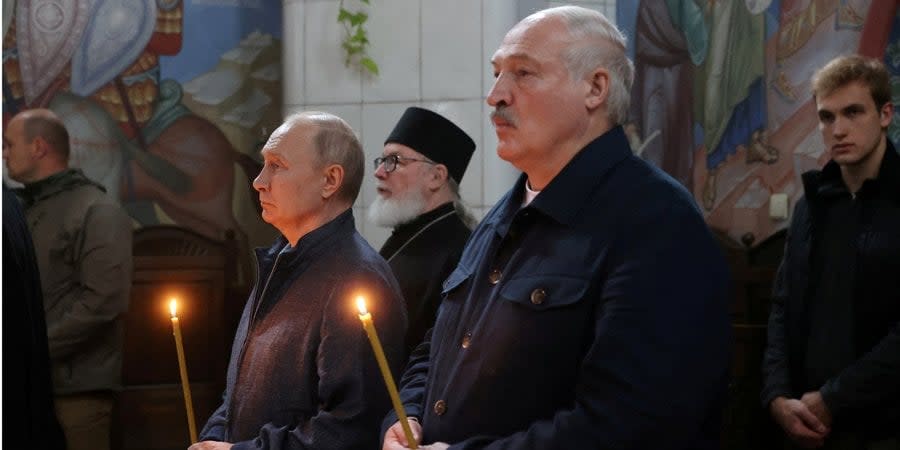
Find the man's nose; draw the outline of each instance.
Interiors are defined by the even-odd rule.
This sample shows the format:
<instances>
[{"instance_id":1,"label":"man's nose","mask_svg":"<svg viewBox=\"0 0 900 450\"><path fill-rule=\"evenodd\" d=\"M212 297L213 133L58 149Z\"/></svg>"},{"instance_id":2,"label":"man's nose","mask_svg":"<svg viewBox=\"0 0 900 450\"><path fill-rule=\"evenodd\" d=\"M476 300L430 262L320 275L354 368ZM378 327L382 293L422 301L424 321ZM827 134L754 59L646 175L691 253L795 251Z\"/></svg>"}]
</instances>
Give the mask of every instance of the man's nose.
<instances>
[{"instance_id":1,"label":"man's nose","mask_svg":"<svg viewBox=\"0 0 900 450\"><path fill-rule=\"evenodd\" d=\"M832 128L832 132L833 136L838 137L843 137L847 135L851 127L848 121L840 117L836 117L834 121Z\"/></svg>"},{"instance_id":2,"label":"man's nose","mask_svg":"<svg viewBox=\"0 0 900 450\"><path fill-rule=\"evenodd\" d=\"M386 169L385 168L385 162L381 162L381 163L377 165L375 169L374 176L378 179L384 179L387 177L388 173Z\"/></svg>"},{"instance_id":3,"label":"man's nose","mask_svg":"<svg viewBox=\"0 0 900 450\"><path fill-rule=\"evenodd\" d=\"M252 184L254 189L260 192L265 191L268 187L268 177L266 173L266 169L264 167L254 180Z\"/></svg>"},{"instance_id":4,"label":"man's nose","mask_svg":"<svg viewBox=\"0 0 900 450\"><path fill-rule=\"evenodd\" d=\"M487 103L489 106L496 107L501 104L508 105L510 102L510 97L509 90L506 86L505 76L502 74L496 78L492 87L487 97Z\"/></svg>"}]
</instances>

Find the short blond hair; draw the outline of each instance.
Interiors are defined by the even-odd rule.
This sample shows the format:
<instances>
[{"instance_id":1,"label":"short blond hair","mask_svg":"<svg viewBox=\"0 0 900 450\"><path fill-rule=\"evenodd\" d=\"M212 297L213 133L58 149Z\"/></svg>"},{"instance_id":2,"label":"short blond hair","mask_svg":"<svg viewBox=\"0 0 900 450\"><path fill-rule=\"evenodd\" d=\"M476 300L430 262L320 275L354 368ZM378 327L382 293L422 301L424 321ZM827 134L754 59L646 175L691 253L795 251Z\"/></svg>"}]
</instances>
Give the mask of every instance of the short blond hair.
<instances>
[{"instance_id":1,"label":"short blond hair","mask_svg":"<svg viewBox=\"0 0 900 450\"><path fill-rule=\"evenodd\" d=\"M811 89L813 96L817 99L822 96L827 96L837 89L853 82L860 82L868 87L875 104L879 109L891 100L890 74L885 66L880 60L855 54L840 56L832 60L814 74Z\"/></svg>"}]
</instances>

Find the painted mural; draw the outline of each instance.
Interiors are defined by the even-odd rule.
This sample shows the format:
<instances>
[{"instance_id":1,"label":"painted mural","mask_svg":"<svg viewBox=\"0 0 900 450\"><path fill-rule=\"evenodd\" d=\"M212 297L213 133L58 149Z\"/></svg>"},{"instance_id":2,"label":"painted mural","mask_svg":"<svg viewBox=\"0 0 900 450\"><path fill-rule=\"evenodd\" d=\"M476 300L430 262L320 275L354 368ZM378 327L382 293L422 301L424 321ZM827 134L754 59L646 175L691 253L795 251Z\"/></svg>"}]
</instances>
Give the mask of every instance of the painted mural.
<instances>
[{"instance_id":1,"label":"painted mural","mask_svg":"<svg viewBox=\"0 0 900 450\"><path fill-rule=\"evenodd\" d=\"M789 224L789 219L771 217L770 202L773 194L785 194L790 201L789 212L803 191L799 176L805 171L823 166L828 160L819 131L809 81L814 71L839 54L856 53L883 58L891 71L895 105L900 103L900 9L897 0L618 0L617 23L625 30L636 68L630 119L626 129L635 151L673 176L691 190L711 227L748 246L756 245ZM889 134L896 141L900 134L900 115L896 115Z\"/></svg>"},{"instance_id":2,"label":"painted mural","mask_svg":"<svg viewBox=\"0 0 900 450\"><path fill-rule=\"evenodd\" d=\"M274 232L260 221L250 182L260 168L258 152L264 136L281 121L281 8L266 7L261 0L19 0L3 2L3 123L19 110L36 107L48 107L60 115L70 132L72 143L71 166L79 167L119 199L138 225L175 223L216 239L224 238L226 230L234 230L243 249L269 241Z\"/></svg>"}]
</instances>

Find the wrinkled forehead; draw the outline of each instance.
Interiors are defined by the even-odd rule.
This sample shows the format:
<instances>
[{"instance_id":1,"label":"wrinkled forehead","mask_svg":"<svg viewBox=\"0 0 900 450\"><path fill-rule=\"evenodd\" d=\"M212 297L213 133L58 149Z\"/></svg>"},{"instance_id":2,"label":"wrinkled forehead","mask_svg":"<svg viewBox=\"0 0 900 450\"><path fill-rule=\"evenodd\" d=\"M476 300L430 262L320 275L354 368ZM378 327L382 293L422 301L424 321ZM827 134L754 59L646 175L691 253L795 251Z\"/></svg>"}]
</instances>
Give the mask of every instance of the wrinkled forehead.
<instances>
[{"instance_id":1,"label":"wrinkled forehead","mask_svg":"<svg viewBox=\"0 0 900 450\"><path fill-rule=\"evenodd\" d=\"M293 123L285 123L280 126L272 133L261 151L263 155L279 154L283 156L293 152L291 149L298 149L305 146L310 142L315 133L316 128L314 124L302 122L295 122Z\"/></svg>"},{"instance_id":2,"label":"wrinkled forehead","mask_svg":"<svg viewBox=\"0 0 900 450\"><path fill-rule=\"evenodd\" d=\"M524 19L512 28L506 35L491 59L494 64L510 59L531 59L538 60L554 58L559 58L566 47L571 44L572 40L567 27L561 18L538 13Z\"/></svg>"}]
</instances>

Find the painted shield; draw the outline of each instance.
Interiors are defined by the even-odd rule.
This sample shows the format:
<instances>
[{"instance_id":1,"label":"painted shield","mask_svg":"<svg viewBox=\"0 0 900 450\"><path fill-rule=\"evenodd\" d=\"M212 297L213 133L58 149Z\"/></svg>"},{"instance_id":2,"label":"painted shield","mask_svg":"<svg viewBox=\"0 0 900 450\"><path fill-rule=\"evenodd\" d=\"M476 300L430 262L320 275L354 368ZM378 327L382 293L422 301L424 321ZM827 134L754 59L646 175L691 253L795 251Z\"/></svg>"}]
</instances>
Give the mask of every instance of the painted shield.
<instances>
[{"instance_id":1,"label":"painted shield","mask_svg":"<svg viewBox=\"0 0 900 450\"><path fill-rule=\"evenodd\" d=\"M67 92L59 92L49 103L48 107L60 117L69 132L71 147L69 165L83 170L87 177L104 185L110 195L117 199L122 175L125 147L127 140L115 120L97 103L90 97L80 97Z\"/></svg>"},{"instance_id":2,"label":"painted shield","mask_svg":"<svg viewBox=\"0 0 900 450\"><path fill-rule=\"evenodd\" d=\"M143 0L94 0L90 19L72 62L71 91L79 95L87 96L112 80L132 64L142 53L153 34L156 21L156 6L154 2Z\"/></svg>"},{"instance_id":3,"label":"painted shield","mask_svg":"<svg viewBox=\"0 0 900 450\"><path fill-rule=\"evenodd\" d=\"M44 92L71 59L88 22L91 0L19 0L17 5L16 26L19 60L26 102L30 103Z\"/></svg>"}]
</instances>

